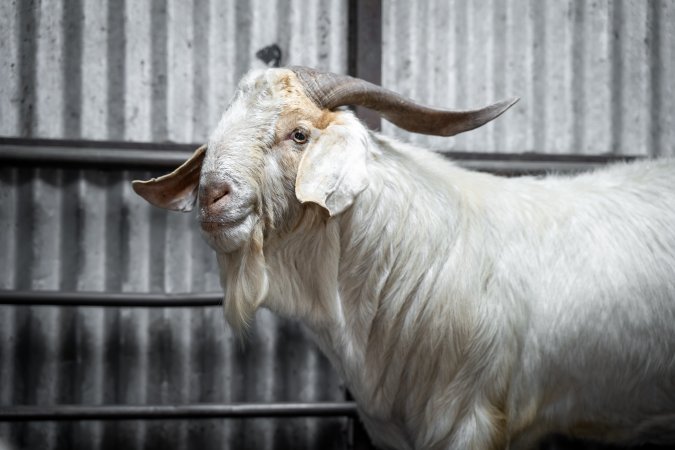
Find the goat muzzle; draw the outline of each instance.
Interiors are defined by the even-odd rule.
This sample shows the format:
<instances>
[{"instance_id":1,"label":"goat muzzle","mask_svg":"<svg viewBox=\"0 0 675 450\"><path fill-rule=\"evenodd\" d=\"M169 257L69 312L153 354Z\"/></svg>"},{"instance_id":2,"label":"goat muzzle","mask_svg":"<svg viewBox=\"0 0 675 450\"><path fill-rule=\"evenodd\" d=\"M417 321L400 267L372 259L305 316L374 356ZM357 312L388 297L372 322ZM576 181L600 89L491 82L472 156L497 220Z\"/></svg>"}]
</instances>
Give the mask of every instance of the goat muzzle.
<instances>
[{"instance_id":1,"label":"goat muzzle","mask_svg":"<svg viewBox=\"0 0 675 450\"><path fill-rule=\"evenodd\" d=\"M217 174L209 173L203 173L200 178L198 195L199 203L199 219L202 224L215 224L228 222L228 213L233 195L233 189L232 184Z\"/></svg>"}]
</instances>

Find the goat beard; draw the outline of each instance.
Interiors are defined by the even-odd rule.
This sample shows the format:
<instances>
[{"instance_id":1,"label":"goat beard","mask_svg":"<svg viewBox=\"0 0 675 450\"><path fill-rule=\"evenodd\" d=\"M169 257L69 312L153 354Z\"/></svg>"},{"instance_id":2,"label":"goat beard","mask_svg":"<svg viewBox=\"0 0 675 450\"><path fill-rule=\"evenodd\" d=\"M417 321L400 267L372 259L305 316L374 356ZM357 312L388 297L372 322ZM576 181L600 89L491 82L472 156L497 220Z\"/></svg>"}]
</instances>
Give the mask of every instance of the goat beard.
<instances>
[{"instance_id":1,"label":"goat beard","mask_svg":"<svg viewBox=\"0 0 675 450\"><path fill-rule=\"evenodd\" d=\"M217 257L220 270L220 278L222 287L224 291L224 311L226 320L237 334L242 337L246 334L257 310L267 296L269 284L263 248L263 231L262 224L258 223L253 230L251 240L239 250L231 253L218 253Z\"/></svg>"}]
</instances>

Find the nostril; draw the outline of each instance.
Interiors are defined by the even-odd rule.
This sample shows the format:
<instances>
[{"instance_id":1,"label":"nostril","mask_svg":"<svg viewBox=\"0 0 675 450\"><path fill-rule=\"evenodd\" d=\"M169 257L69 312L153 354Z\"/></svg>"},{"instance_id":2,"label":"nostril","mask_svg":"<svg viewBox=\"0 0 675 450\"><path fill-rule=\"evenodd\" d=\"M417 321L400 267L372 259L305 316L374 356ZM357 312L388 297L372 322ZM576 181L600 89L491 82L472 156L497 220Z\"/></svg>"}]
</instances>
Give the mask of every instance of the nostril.
<instances>
[{"instance_id":1,"label":"nostril","mask_svg":"<svg viewBox=\"0 0 675 450\"><path fill-rule=\"evenodd\" d=\"M199 199L201 207L212 207L218 203L225 200L231 193L231 188L229 184L220 180L218 183L206 183L201 185L199 191Z\"/></svg>"},{"instance_id":2,"label":"nostril","mask_svg":"<svg viewBox=\"0 0 675 450\"><path fill-rule=\"evenodd\" d=\"M216 192L214 192L210 202L211 205L215 204L230 193L229 187L224 185L221 189Z\"/></svg>"}]
</instances>

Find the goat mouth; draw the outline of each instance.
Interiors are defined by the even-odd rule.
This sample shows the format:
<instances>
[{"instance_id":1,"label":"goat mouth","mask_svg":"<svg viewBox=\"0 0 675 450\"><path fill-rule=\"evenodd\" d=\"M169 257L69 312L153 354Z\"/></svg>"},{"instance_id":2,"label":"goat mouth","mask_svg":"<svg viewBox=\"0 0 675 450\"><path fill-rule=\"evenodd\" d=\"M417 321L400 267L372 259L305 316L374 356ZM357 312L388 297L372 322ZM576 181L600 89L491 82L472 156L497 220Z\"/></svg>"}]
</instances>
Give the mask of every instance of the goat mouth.
<instances>
[{"instance_id":1,"label":"goat mouth","mask_svg":"<svg viewBox=\"0 0 675 450\"><path fill-rule=\"evenodd\" d=\"M211 247L219 253L228 253L233 252L239 249L249 242L256 222L255 214L247 213L248 214L238 215L231 217L212 217L214 216L199 217L201 235Z\"/></svg>"},{"instance_id":2,"label":"goat mouth","mask_svg":"<svg viewBox=\"0 0 675 450\"><path fill-rule=\"evenodd\" d=\"M216 231L225 228L232 228L237 226L243 223L247 218L248 214L239 217L230 219L209 219L207 218L199 220L201 228L205 231Z\"/></svg>"},{"instance_id":3,"label":"goat mouth","mask_svg":"<svg viewBox=\"0 0 675 450\"><path fill-rule=\"evenodd\" d=\"M253 207L249 205L234 205L227 209L217 208L201 208L199 212L198 217L201 227L205 231L215 231L238 227L244 223L253 212Z\"/></svg>"}]
</instances>

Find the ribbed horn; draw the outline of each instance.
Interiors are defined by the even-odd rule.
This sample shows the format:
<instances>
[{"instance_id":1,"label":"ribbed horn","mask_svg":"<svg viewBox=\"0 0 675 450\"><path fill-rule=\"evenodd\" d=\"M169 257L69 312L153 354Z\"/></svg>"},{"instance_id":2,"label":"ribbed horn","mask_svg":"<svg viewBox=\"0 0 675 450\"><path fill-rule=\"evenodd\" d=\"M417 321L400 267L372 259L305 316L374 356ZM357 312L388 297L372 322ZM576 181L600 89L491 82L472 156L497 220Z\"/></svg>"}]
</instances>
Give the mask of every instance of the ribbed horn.
<instances>
[{"instance_id":1,"label":"ribbed horn","mask_svg":"<svg viewBox=\"0 0 675 450\"><path fill-rule=\"evenodd\" d=\"M345 75L322 72L307 67L293 66L288 68L295 73L309 98L321 108L333 109L345 105L359 105L376 111L389 121L402 128L412 132L442 136L451 136L477 128L498 117L520 99L513 98L499 102L480 109L461 111L443 110L426 107L394 92L366 81Z\"/></svg>"}]
</instances>

